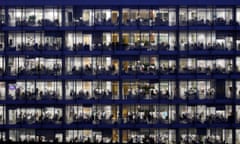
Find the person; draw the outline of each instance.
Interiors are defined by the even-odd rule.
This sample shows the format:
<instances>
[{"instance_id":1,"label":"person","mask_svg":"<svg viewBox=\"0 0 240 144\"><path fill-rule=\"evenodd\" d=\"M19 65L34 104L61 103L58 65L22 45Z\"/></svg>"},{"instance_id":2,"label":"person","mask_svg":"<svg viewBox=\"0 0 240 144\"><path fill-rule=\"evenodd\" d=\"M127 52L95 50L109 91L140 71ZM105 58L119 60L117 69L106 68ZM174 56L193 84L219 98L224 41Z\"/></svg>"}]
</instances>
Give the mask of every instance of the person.
<instances>
[{"instance_id":1,"label":"person","mask_svg":"<svg viewBox=\"0 0 240 144\"><path fill-rule=\"evenodd\" d=\"M109 65L109 70L113 73L115 73L116 69L114 64L113 63L110 67Z\"/></svg>"},{"instance_id":2,"label":"person","mask_svg":"<svg viewBox=\"0 0 240 144\"><path fill-rule=\"evenodd\" d=\"M103 109L101 119L106 119L106 113Z\"/></svg>"},{"instance_id":3,"label":"person","mask_svg":"<svg viewBox=\"0 0 240 144\"><path fill-rule=\"evenodd\" d=\"M75 74L76 70L76 66L74 65L72 68L72 74Z\"/></svg>"},{"instance_id":4,"label":"person","mask_svg":"<svg viewBox=\"0 0 240 144\"><path fill-rule=\"evenodd\" d=\"M70 96L74 99L75 99L76 93L72 88L70 91Z\"/></svg>"},{"instance_id":5,"label":"person","mask_svg":"<svg viewBox=\"0 0 240 144\"><path fill-rule=\"evenodd\" d=\"M232 86L229 86L228 89L228 93L227 97L230 98L232 97Z\"/></svg>"}]
</instances>

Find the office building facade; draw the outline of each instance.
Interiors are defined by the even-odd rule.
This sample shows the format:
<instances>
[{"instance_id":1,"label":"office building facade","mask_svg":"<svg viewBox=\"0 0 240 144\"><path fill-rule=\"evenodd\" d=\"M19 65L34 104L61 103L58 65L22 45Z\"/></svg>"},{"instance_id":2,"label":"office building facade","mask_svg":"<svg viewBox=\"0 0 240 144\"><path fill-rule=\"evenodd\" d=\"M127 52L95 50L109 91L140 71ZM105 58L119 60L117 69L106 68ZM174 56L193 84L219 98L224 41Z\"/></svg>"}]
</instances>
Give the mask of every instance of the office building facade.
<instances>
[{"instance_id":1,"label":"office building facade","mask_svg":"<svg viewBox=\"0 0 240 144\"><path fill-rule=\"evenodd\" d=\"M150 1L142 0L121 1L103 0L81 1L75 0L27 1L1 0L0 6L0 142L41 142L96 143L148 143L171 144L240 144L240 2L236 0L209 1L205 0L198 1L184 0L162 1L154 0Z\"/></svg>"}]
</instances>

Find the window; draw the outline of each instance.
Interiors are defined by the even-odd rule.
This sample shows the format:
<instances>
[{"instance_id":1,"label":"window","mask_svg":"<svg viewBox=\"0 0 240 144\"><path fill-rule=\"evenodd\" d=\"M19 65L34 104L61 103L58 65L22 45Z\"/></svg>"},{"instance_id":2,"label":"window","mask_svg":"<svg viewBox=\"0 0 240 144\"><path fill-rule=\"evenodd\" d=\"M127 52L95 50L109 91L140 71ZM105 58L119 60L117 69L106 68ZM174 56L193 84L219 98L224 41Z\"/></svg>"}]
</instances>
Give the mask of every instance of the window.
<instances>
[{"instance_id":1,"label":"window","mask_svg":"<svg viewBox=\"0 0 240 144\"><path fill-rule=\"evenodd\" d=\"M37 99L44 100L61 100L62 98L62 82L58 81L39 81L36 83L37 91Z\"/></svg>"},{"instance_id":2,"label":"window","mask_svg":"<svg viewBox=\"0 0 240 144\"><path fill-rule=\"evenodd\" d=\"M236 11L236 21L238 24L239 26L240 24L240 8L237 8Z\"/></svg>"},{"instance_id":3,"label":"window","mask_svg":"<svg viewBox=\"0 0 240 144\"><path fill-rule=\"evenodd\" d=\"M44 11L44 25L47 26L61 26L62 24L62 18L61 9L59 8L53 7L55 8L45 8Z\"/></svg>"},{"instance_id":4,"label":"window","mask_svg":"<svg viewBox=\"0 0 240 144\"><path fill-rule=\"evenodd\" d=\"M152 21L150 19L150 14L148 9L139 9L139 22L140 26L151 26L152 25Z\"/></svg>"},{"instance_id":5,"label":"window","mask_svg":"<svg viewBox=\"0 0 240 144\"><path fill-rule=\"evenodd\" d=\"M160 81L160 97L163 99L174 99L176 96L176 83L173 81Z\"/></svg>"},{"instance_id":6,"label":"window","mask_svg":"<svg viewBox=\"0 0 240 144\"><path fill-rule=\"evenodd\" d=\"M123 9L122 10L122 23L123 25L132 26L136 26L138 22L137 21L139 18L138 9L131 9L125 8Z\"/></svg>"},{"instance_id":7,"label":"window","mask_svg":"<svg viewBox=\"0 0 240 144\"><path fill-rule=\"evenodd\" d=\"M0 8L0 24L1 26L5 24L5 9L4 8Z\"/></svg>"},{"instance_id":8,"label":"window","mask_svg":"<svg viewBox=\"0 0 240 144\"><path fill-rule=\"evenodd\" d=\"M95 9L94 14L94 24L98 26L99 25L111 25L111 10L109 9Z\"/></svg>"},{"instance_id":9,"label":"window","mask_svg":"<svg viewBox=\"0 0 240 144\"><path fill-rule=\"evenodd\" d=\"M215 25L232 25L233 23L233 16L232 9L230 8L216 8L214 12L215 12L213 16L214 16Z\"/></svg>"},{"instance_id":10,"label":"window","mask_svg":"<svg viewBox=\"0 0 240 144\"><path fill-rule=\"evenodd\" d=\"M179 11L179 24L182 26L186 26L187 25L188 17L187 12L187 8L180 8Z\"/></svg>"},{"instance_id":11,"label":"window","mask_svg":"<svg viewBox=\"0 0 240 144\"><path fill-rule=\"evenodd\" d=\"M25 19L27 27L28 26L42 26L43 12L43 10L39 8L28 8L24 9L25 15Z\"/></svg>"},{"instance_id":12,"label":"window","mask_svg":"<svg viewBox=\"0 0 240 144\"><path fill-rule=\"evenodd\" d=\"M82 12L82 17L80 17L80 21L82 19L84 25L88 26L92 26L94 23L93 22L93 18L94 14L92 9L83 9Z\"/></svg>"},{"instance_id":13,"label":"window","mask_svg":"<svg viewBox=\"0 0 240 144\"><path fill-rule=\"evenodd\" d=\"M176 49L176 34L173 32L167 32L169 33L165 32L160 32L159 35L159 49L162 50L167 50L172 51Z\"/></svg>"},{"instance_id":14,"label":"window","mask_svg":"<svg viewBox=\"0 0 240 144\"><path fill-rule=\"evenodd\" d=\"M196 70L196 59L194 58L182 58L178 61L181 61L179 63L180 67L179 68L179 72L184 73L194 73Z\"/></svg>"}]
</instances>

